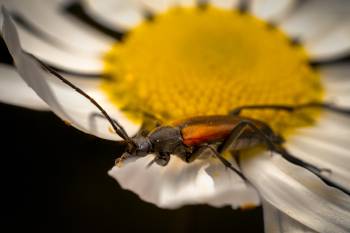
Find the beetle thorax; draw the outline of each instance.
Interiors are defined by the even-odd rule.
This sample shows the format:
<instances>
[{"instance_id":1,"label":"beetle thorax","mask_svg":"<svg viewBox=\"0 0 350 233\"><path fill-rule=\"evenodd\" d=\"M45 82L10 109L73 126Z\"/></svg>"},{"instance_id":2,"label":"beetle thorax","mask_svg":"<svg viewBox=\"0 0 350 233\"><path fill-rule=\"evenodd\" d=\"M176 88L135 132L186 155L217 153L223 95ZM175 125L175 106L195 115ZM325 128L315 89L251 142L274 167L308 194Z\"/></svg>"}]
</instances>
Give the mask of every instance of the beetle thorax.
<instances>
[{"instance_id":1,"label":"beetle thorax","mask_svg":"<svg viewBox=\"0 0 350 233\"><path fill-rule=\"evenodd\" d=\"M133 152L137 154L137 156L141 156L139 157L145 156L150 153L152 149L152 145L150 141L147 137L141 136L137 136L133 138L133 142L135 143L136 147L135 147Z\"/></svg>"},{"instance_id":2,"label":"beetle thorax","mask_svg":"<svg viewBox=\"0 0 350 233\"><path fill-rule=\"evenodd\" d=\"M158 153L168 153L175 154L184 147L183 142L182 136L179 128L175 127L166 126L162 126L157 128L151 132L148 136L149 139L151 144L152 144L152 148L153 152Z\"/></svg>"}]
</instances>

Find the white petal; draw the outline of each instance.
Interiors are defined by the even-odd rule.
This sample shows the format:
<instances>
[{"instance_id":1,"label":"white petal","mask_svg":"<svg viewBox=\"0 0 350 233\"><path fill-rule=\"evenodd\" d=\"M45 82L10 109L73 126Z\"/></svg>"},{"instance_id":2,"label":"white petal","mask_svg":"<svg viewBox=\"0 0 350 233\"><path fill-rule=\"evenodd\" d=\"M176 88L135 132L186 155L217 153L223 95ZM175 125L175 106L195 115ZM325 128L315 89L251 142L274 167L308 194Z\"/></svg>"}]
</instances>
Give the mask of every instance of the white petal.
<instances>
[{"instance_id":1,"label":"white petal","mask_svg":"<svg viewBox=\"0 0 350 233\"><path fill-rule=\"evenodd\" d=\"M322 81L326 90L326 101L333 102L339 105L350 108L350 80L349 76L350 70L350 63L339 63L341 64L322 66L320 69L320 74L322 78Z\"/></svg>"},{"instance_id":2,"label":"white petal","mask_svg":"<svg viewBox=\"0 0 350 233\"><path fill-rule=\"evenodd\" d=\"M143 10L138 2L134 0L101 0L97 1L93 0L83 0L82 2L85 9L93 18L97 20L101 23L111 28L118 30L123 30L132 28L139 24L144 18L143 14Z\"/></svg>"},{"instance_id":3,"label":"white petal","mask_svg":"<svg viewBox=\"0 0 350 233\"><path fill-rule=\"evenodd\" d=\"M287 146L291 153L306 161L319 167L331 169L332 171L332 177L339 183L345 186L350 186L350 146L349 142L350 134L350 117L332 113L323 114L320 120L313 126L305 129L301 129L296 132L296 135L288 139L288 144ZM333 126L336 124L343 129L342 130L338 130ZM328 129L324 126L328 124ZM330 121L332 125L329 125Z\"/></svg>"},{"instance_id":4,"label":"white petal","mask_svg":"<svg viewBox=\"0 0 350 233\"><path fill-rule=\"evenodd\" d=\"M332 170L332 176L337 182L346 186L350 186L350 146L349 142L350 134L350 118L341 114L331 113L325 113L317 123L311 127L298 130L294 136L288 139L287 147L292 153L306 161L319 167L327 168Z\"/></svg>"},{"instance_id":5,"label":"white petal","mask_svg":"<svg viewBox=\"0 0 350 233\"><path fill-rule=\"evenodd\" d=\"M150 8L152 11L157 12L163 12L170 8L171 7L195 7L198 1L194 0L138 0L139 4L142 6L144 6Z\"/></svg>"},{"instance_id":6,"label":"white petal","mask_svg":"<svg viewBox=\"0 0 350 233\"><path fill-rule=\"evenodd\" d=\"M318 167L323 168L332 169L332 179L336 180L340 185L346 186L350 184L350 170L349 172L350 164L350 158L349 154L350 148L343 148L336 144L332 144L321 138L318 139L316 134L309 136L304 136L300 135L292 140L288 143L287 147L291 153L300 158ZM315 136L312 139L311 136Z\"/></svg>"},{"instance_id":7,"label":"white petal","mask_svg":"<svg viewBox=\"0 0 350 233\"><path fill-rule=\"evenodd\" d=\"M176 0L177 2L176 4L183 7L192 7L196 6L197 2L197 0Z\"/></svg>"},{"instance_id":8,"label":"white petal","mask_svg":"<svg viewBox=\"0 0 350 233\"><path fill-rule=\"evenodd\" d=\"M21 48L15 26L5 9L3 8L4 19L2 31L4 39L8 47L10 52L13 57L19 73L26 83L50 106L51 110L64 120L70 123L74 126L83 131L107 139L117 139L117 136L109 131L109 124L104 119L97 119L95 127L92 125L90 117L92 113L97 112L97 108L86 99L70 88L55 84L57 81L53 76L44 71L38 63L31 57L23 52ZM100 91L96 89L93 94L97 101L109 112L111 116L119 120L129 133L133 134L138 130L138 126L133 124L120 114L121 113L108 102L105 97ZM49 82L48 79L56 81Z\"/></svg>"},{"instance_id":9,"label":"white petal","mask_svg":"<svg viewBox=\"0 0 350 233\"><path fill-rule=\"evenodd\" d=\"M350 134L350 118L340 114L328 113L322 115L321 119L314 126L303 129L299 129L294 136L288 139L287 147L292 154L318 167L330 169L332 170L332 179L345 187L350 186L350 146L349 142Z\"/></svg>"},{"instance_id":10,"label":"white petal","mask_svg":"<svg viewBox=\"0 0 350 233\"><path fill-rule=\"evenodd\" d=\"M341 63L339 64L322 66L319 70L320 71L320 75L322 78L322 82L327 90L327 94L330 90L334 94L338 94L339 91L343 92L344 91L349 93L350 91L350 80L349 76L350 70L350 63Z\"/></svg>"},{"instance_id":11,"label":"white petal","mask_svg":"<svg viewBox=\"0 0 350 233\"><path fill-rule=\"evenodd\" d=\"M101 77L95 76L97 77L76 76L78 75L70 74L63 74L65 78L71 82L75 85L84 90L84 91L91 92L91 90L95 90L100 88L102 84L101 83ZM61 82L55 82L57 83L66 86Z\"/></svg>"},{"instance_id":12,"label":"white petal","mask_svg":"<svg viewBox=\"0 0 350 233\"><path fill-rule=\"evenodd\" d=\"M177 0L139 0L140 4L143 5L148 8L153 12L159 13L163 12L167 10L172 6L176 5Z\"/></svg>"},{"instance_id":13,"label":"white petal","mask_svg":"<svg viewBox=\"0 0 350 233\"><path fill-rule=\"evenodd\" d=\"M327 33L324 33L323 36L311 41L307 41L306 48L309 52L311 59L315 61L321 61L340 58L344 57L350 53L350 17L343 19L343 22L339 22L339 25L327 31ZM350 11L348 14L350 15Z\"/></svg>"},{"instance_id":14,"label":"white petal","mask_svg":"<svg viewBox=\"0 0 350 233\"><path fill-rule=\"evenodd\" d=\"M75 18L64 12L63 7L65 6L62 1L52 0L51 1L31 0L32 1L12 0L10 1L2 0L0 2L4 4L6 8L19 14L27 19L41 31L45 33L59 43L64 45L65 48L72 52L80 54L98 55L109 50L114 40L105 36L86 25L80 22Z\"/></svg>"},{"instance_id":15,"label":"white petal","mask_svg":"<svg viewBox=\"0 0 350 233\"><path fill-rule=\"evenodd\" d=\"M49 64L61 69L79 73L84 74L98 74L102 73L103 67L103 63L101 57L85 55L79 55L59 48L42 40L41 40L29 33L25 30L18 28L20 35L22 47L25 51L30 52Z\"/></svg>"},{"instance_id":16,"label":"white petal","mask_svg":"<svg viewBox=\"0 0 350 233\"><path fill-rule=\"evenodd\" d=\"M264 223L265 233L296 233L294 232L303 233L317 233L309 228L308 228L277 209L266 201L263 201L263 209Z\"/></svg>"},{"instance_id":17,"label":"white petal","mask_svg":"<svg viewBox=\"0 0 350 233\"><path fill-rule=\"evenodd\" d=\"M194 7L199 2L195 0L137 0L140 6L150 9L152 12L159 13L165 12L167 10L172 7Z\"/></svg>"},{"instance_id":18,"label":"white petal","mask_svg":"<svg viewBox=\"0 0 350 233\"><path fill-rule=\"evenodd\" d=\"M298 137L305 138L306 141L300 143L309 143L313 141L317 141L316 142L314 146L321 143L325 145L319 145L319 148L328 147L328 151L329 150L335 149L336 151L340 151L340 153L331 153L327 156L332 156L334 154L339 156L344 149L348 150L349 142L350 130L339 130L331 126L325 127L327 119L323 119L321 122L314 126L301 129L297 130L295 138L298 141L304 141ZM293 141L294 137L289 140ZM320 152L324 154L326 152ZM343 159L347 157L343 156ZM292 144L294 143L289 143ZM347 153L342 153L345 154ZM331 160L333 159L328 159Z\"/></svg>"},{"instance_id":19,"label":"white petal","mask_svg":"<svg viewBox=\"0 0 350 233\"><path fill-rule=\"evenodd\" d=\"M22 47L27 51L37 56L51 65L61 69L83 74L100 74L103 69L103 61L102 63L101 55L81 53L75 50L67 49L69 48L64 49L57 45L57 44L46 41L29 32L22 27L18 27L18 31L22 42ZM35 21L39 27L45 26L48 28L60 28L59 25L48 25L47 22L54 22L55 18L52 15L52 20L47 19L50 16L43 17L43 15L40 19L40 14L38 13L29 14L27 10L20 7L16 8L19 3L16 1L11 2L6 2L5 5L9 5L12 10L19 11L25 15L32 18L31 20ZM42 30L46 33L43 27L39 29ZM53 36L49 32L47 32L49 36ZM56 22L61 22L58 18ZM63 31L59 35L65 34ZM74 40L68 36L66 38ZM38 14L38 18L34 17ZM64 24L60 25L62 26L67 26ZM80 35L79 31L76 35ZM39 10L44 11L43 8ZM83 38L79 38L83 41Z\"/></svg>"},{"instance_id":20,"label":"white petal","mask_svg":"<svg viewBox=\"0 0 350 233\"><path fill-rule=\"evenodd\" d=\"M266 20L275 22L281 20L286 14L290 12L297 3L297 1L293 0L253 0L251 4L251 9L252 13L258 17Z\"/></svg>"},{"instance_id":21,"label":"white petal","mask_svg":"<svg viewBox=\"0 0 350 233\"><path fill-rule=\"evenodd\" d=\"M322 120L319 120L319 122L317 122L317 126L318 127L314 126L314 130L322 130L328 134L328 133L333 134L331 133L335 134L339 133L339 135L349 135L350 132L349 117L340 114L328 112L326 112L322 114Z\"/></svg>"},{"instance_id":22,"label":"white petal","mask_svg":"<svg viewBox=\"0 0 350 233\"><path fill-rule=\"evenodd\" d=\"M216 7L226 9L232 9L238 6L239 2L239 0L209 0L210 4Z\"/></svg>"},{"instance_id":23,"label":"white petal","mask_svg":"<svg viewBox=\"0 0 350 233\"><path fill-rule=\"evenodd\" d=\"M153 159L153 155L151 155L128 164L121 168L115 167L108 173L117 180L123 188L131 190L139 195L142 200L153 203L162 208L176 208L188 204L209 204L215 206L219 206L230 205L235 208L240 206L255 205L259 205L259 199L255 190L248 186L231 171L226 169L222 164L218 165L215 163L209 163L209 160L197 160L189 164L182 161L174 155L166 167L154 165L147 169L147 164Z\"/></svg>"},{"instance_id":24,"label":"white petal","mask_svg":"<svg viewBox=\"0 0 350 233\"><path fill-rule=\"evenodd\" d=\"M15 105L36 110L49 110L49 107L45 103L45 102L40 99L32 89L28 87L24 81L21 78L14 68L8 65L0 64L0 71L1 75L0 80L0 101L4 103Z\"/></svg>"},{"instance_id":25,"label":"white petal","mask_svg":"<svg viewBox=\"0 0 350 233\"><path fill-rule=\"evenodd\" d=\"M304 42L308 42L317 39L328 37L332 29L338 25L343 22L350 13L350 8L349 1L345 0L337 0L333 1L323 0L313 0L307 1L299 2L300 6L296 8L294 12L288 17L283 20L280 25L288 34L301 40Z\"/></svg>"},{"instance_id":26,"label":"white petal","mask_svg":"<svg viewBox=\"0 0 350 233\"><path fill-rule=\"evenodd\" d=\"M266 153L244 159L242 164L246 175L258 189L263 199L282 212L286 215L309 228L317 232L331 233L336 232L348 232L350 229L349 221L350 217L350 200L348 196L342 192L333 188L327 186L317 177L304 169L298 166L293 165L283 159L279 156L275 155L271 158L270 152Z\"/></svg>"},{"instance_id":27,"label":"white petal","mask_svg":"<svg viewBox=\"0 0 350 233\"><path fill-rule=\"evenodd\" d=\"M242 181L236 174L229 169L224 168L222 163L212 158L210 162L210 166L205 170L212 178L214 180L216 193L215 197L210 200L208 200L211 205L218 207L229 204L234 208L240 207L244 208L247 207L258 206L260 202L259 198L256 192L250 186L247 190L247 184ZM235 162L231 160L231 162L234 166Z\"/></svg>"}]
</instances>

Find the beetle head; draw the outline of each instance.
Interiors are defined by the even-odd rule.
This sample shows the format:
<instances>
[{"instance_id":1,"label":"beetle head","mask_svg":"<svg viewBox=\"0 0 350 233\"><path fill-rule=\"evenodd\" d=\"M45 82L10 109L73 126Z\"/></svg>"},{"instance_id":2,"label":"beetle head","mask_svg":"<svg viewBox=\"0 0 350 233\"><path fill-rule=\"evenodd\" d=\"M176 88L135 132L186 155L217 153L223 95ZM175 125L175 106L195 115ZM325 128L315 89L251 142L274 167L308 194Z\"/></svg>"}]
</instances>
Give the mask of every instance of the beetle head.
<instances>
[{"instance_id":1,"label":"beetle head","mask_svg":"<svg viewBox=\"0 0 350 233\"><path fill-rule=\"evenodd\" d=\"M127 143L125 152L116 161L116 165L120 167L126 163L132 162L138 159L147 155L151 152L151 148L152 146L148 138L141 135L138 135L133 138L132 137L132 141Z\"/></svg>"}]
</instances>

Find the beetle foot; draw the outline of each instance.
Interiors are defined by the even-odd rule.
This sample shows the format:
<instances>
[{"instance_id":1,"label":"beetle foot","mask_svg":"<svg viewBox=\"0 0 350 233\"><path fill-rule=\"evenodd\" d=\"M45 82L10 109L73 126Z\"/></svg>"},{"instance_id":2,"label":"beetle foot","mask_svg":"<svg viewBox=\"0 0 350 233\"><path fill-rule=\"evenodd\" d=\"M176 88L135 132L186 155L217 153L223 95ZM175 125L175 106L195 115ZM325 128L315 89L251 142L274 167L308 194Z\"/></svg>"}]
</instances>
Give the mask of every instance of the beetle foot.
<instances>
[{"instance_id":1,"label":"beetle foot","mask_svg":"<svg viewBox=\"0 0 350 233\"><path fill-rule=\"evenodd\" d=\"M120 168L124 165L124 161L128 159L128 157L129 159L131 155L130 154L126 152L127 153L125 153L120 157L115 160L115 166L116 166Z\"/></svg>"}]
</instances>

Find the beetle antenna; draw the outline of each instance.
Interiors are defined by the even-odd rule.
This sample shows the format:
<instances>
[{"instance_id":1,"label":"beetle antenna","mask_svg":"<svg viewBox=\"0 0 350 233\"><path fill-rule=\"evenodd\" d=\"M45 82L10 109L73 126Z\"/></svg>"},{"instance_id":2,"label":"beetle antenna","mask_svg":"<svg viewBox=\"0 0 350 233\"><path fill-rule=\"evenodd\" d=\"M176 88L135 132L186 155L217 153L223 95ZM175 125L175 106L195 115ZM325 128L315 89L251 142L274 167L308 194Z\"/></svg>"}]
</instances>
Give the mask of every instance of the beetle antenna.
<instances>
[{"instance_id":1,"label":"beetle antenna","mask_svg":"<svg viewBox=\"0 0 350 233\"><path fill-rule=\"evenodd\" d=\"M342 107L336 105L328 102L322 103L324 102L310 102L306 103L297 105L269 105L271 104L263 105L244 105L236 108L230 111L230 115L238 115L240 114L242 110L253 109L251 110L266 109L277 110L281 110L289 112L293 112L293 111L302 109L311 108L321 108L338 113L348 115L350 115L350 108Z\"/></svg>"},{"instance_id":2,"label":"beetle antenna","mask_svg":"<svg viewBox=\"0 0 350 233\"><path fill-rule=\"evenodd\" d=\"M331 103L327 102L323 103L317 102L310 102L312 103L308 103L301 106L300 108L315 107L323 108L331 111L336 112L341 114L350 115L350 109L345 107L340 107Z\"/></svg>"},{"instance_id":3,"label":"beetle antenna","mask_svg":"<svg viewBox=\"0 0 350 233\"><path fill-rule=\"evenodd\" d=\"M125 130L120 124L118 121L112 119L108 114L102 107L102 106L97 103L94 99L81 89L66 79L61 75L32 54L27 52L25 52L25 53L33 58L47 71L56 77L64 83L89 100L93 105L97 107L102 114L109 122L113 128L116 133L122 138L128 142L132 143L133 145L133 142L129 136L127 134Z\"/></svg>"}]
</instances>

